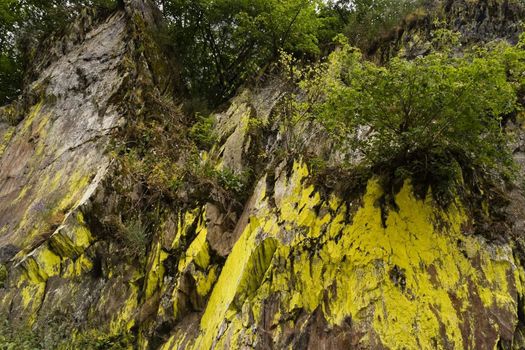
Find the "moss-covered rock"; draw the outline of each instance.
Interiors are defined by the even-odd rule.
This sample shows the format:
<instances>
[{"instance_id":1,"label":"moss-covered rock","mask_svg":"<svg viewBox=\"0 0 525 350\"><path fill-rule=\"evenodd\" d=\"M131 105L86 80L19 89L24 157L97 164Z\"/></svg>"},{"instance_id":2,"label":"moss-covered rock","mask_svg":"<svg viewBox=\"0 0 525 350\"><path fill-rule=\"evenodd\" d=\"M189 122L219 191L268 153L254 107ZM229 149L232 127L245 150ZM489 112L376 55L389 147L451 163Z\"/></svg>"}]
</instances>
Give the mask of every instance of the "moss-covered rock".
<instances>
[{"instance_id":1,"label":"moss-covered rock","mask_svg":"<svg viewBox=\"0 0 525 350\"><path fill-rule=\"evenodd\" d=\"M322 187L314 185L304 158L312 155L336 161L339 157L309 123L300 123L285 131L278 116L283 98L282 82L272 81L266 87L243 90L222 112L210 116L217 139L206 153L190 136L191 122L179 114L175 101L162 93L173 88L175 76L164 64L163 54L151 36L157 12L148 1L134 0L104 21L87 20L86 32L58 40L65 48L39 60L29 106L14 106L9 113L25 116L16 126L0 125L0 332L0 348L232 349L245 348L341 349L345 348L440 349L519 348L525 344L523 238L523 195L514 190L506 218L512 235L503 239L474 235L471 207L458 198L446 208L415 196L408 181L391 198L392 205L385 207L383 190L378 180L371 179L362 192L344 193L344 177ZM290 133L307 151L303 158L286 148ZM227 187L237 187L240 177L247 175L240 192Z\"/></svg>"}]
</instances>

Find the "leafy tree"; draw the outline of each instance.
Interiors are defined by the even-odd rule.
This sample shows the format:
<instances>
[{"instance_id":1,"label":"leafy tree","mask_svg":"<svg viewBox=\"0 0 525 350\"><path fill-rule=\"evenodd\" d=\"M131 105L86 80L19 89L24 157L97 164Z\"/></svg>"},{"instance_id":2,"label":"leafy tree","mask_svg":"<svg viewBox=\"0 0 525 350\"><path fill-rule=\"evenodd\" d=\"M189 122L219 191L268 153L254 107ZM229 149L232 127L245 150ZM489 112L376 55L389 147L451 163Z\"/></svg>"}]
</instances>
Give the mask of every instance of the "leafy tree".
<instances>
[{"instance_id":1,"label":"leafy tree","mask_svg":"<svg viewBox=\"0 0 525 350\"><path fill-rule=\"evenodd\" d=\"M475 177L504 176L512 174L513 164L512 157L506 145L506 135L501 127L503 118L517 110L517 90L523 86L523 77L525 73L525 51L517 47L513 47L500 43L488 48L476 48L460 57L445 53L435 53L412 60L394 58L383 67L364 60L359 50L346 45L332 53L327 63L320 66L300 84L310 97L309 101L299 103L295 113L307 113L325 126L341 148L354 153L353 164L370 169L373 173L386 174L394 178L412 177L417 181L433 185L435 192L447 192L460 180L460 175L468 173Z\"/></svg>"},{"instance_id":2,"label":"leafy tree","mask_svg":"<svg viewBox=\"0 0 525 350\"><path fill-rule=\"evenodd\" d=\"M170 50L190 95L206 100L205 104L217 105L233 95L237 88L277 60L281 50L293 54L294 58L315 59L330 51L332 38L343 30L356 42L373 37L378 31L395 22L411 7L416 0L339 0L330 2L323 0L155 0L163 12L167 23L166 30L159 35ZM46 35L62 27L88 5L106 9L115 6L115 0L3 0L0 7L0 104L4 104L15 97L20 90L25 70L35 47Z\"/></svg>"},{"instance_id":3,"label":"leafy tree","mask_svg":"<svg viewBox=\"0 0 525 350\"><path fill-rule=\"evenodd\" d=\"M217 103L232 95L239 86L265 66L279 57L280 50L285 50L300 57L317 55L319 51L317 34L321 23L317 14L317 8L322 4L317 0L165 0L162 7L169 24L169 31L167 38L174 46L174 52L183 74L187 87L193 95L202 95Z\"/></svg>"}]
</instances>

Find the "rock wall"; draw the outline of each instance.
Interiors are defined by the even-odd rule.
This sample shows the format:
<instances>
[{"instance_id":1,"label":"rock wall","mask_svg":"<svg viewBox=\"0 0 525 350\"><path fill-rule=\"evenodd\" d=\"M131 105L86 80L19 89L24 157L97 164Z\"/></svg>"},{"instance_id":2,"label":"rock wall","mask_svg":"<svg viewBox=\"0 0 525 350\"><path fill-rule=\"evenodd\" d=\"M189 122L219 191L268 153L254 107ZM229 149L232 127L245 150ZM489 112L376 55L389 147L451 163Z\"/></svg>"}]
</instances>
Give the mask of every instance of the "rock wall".
<instances>
[{"instance_id":1,"label":"rock wall","mask_svg":"<svg viewBox=\"0 0 525 350\"><path fill-rule=\"evenodd\" d=\"M140 108L142 90L148 86L154 93L169 86L169 75L164 78L161 72L165 67L155 65L154 50L144 54L144 48L151 40L147 33L155 26L155 9L148 2L128 3L126 10L119 11L99 23L94 23L87 13L71 26L69 34L51 46L48 55L42 54L38 62L39 76L18 103L2 109L0 113L24 116L17 126L3 125L0 167L0 261L3 272L0 294L0 313L10 327L21 328L29 326L39 331L37 336L54 332L53 337L36 341L43 348L54 348L56 344L74 344L74 338L82 335L83 339L108 339L126 336L133 325L140 291L140 266L132 266L113 257L112 242L101 229L94 229L85 214L89 214L114 171L110 144L119 130L130 122L130 94L138 103L132 107ZM100 198L102 205L107 205L108 198ZM76 343L68 348L76 348L83 343Z\"/></svg>"},{"instance_id":2,"label":"rock wall","mask_svg":"<svg viewBox=\"0 0 525 350\"><path fill-rule=\"evenodd\" d=\"M430 199L416 199L408 181L394 197L394 205L384 206L384 192L376 179L370 180L362 194L348 195L312 184L308 165L299 157L284 159L278 152L289 140L278 119L278 108L283 96L280 81L274 81L262 88L243 90L222 112L214 114L218 140L209 152L201 152L200 159L211 160L216 169L232 169L237 175L252 169L252 183L239 211L221 200L195 201L182 206L161 202L147 209L159 213L142 258L129 256L116 233L123 226L120 215L129 208L125 198L138 196L133 176L119 174L113 145L134 122L138 112L153 116L163 109L175 79L150 34L156 23L156 11L149 2L136 0L101 22L72 26L83 35L70 34L74 41L63 40L51 58L40 60L37 79L26 93L26 102L1 109L0 113L22 114L23 118L16 126L0 125L0 315L15 332L29 328L41 348L238 349L436 349L517 349L525 347L524 268L522 261L523 195L513 191L511 236L495 240L471 233L474 219L460 199L444 210ZM330 149L311 125L298 125L292 132L315 154L326 155ZM0 333L0 345L17 342Z\"/></svg>"},{"instance_id":3,"label":"rock wall","mask_svg":"<svg viewBox=\"0 0 525 350\"><path fill-rule=\"evenodd\" d=\"M429 1L426 10L420 9L406 17L401 24L385 34L370 46L368 55L378 61L385 62L390 58L400 53L404 57L412 58L426 54L432 49L433 31L437 29L447 29L460 35L460 43L466 47L473 44L486 43L490 41L503 39L516 44L522 31L521 21L525 14L525 6L520 0L439 0L437 1Z\"/></svg>"},{"instance_id":4,"label":"rock wall","mask_svg":"<svg viewBox=\"0 0 525 350\"><path fill-rule=\"evenodd\" d=\"M445 212L438 209L429 201L415 200L408 182L395 198L398 209L383 215L378 204L383 192L375 180L370 181L361 203L346 203L334 195L323 199L313 186L304 184L309 170L297 161L291 170L277 169L274 193L269 195L265 178L260 181L253 195L252 204L245 209L250 216L217 278L217 267L201 257L207 256L206 231L202 228L194 244L199 246L199 253L193 256L196 272L197 291L211 294L197 325L191 327L182 320L180 327L162 349L245 348L307 348L311 349L376 348L399 348L489 349L512 344L518 323L519 300L522 296L523 270L510 245L491 244L482 238L463 234L462 227L469 221L461 207L452 207ZM199 270L218 280L212 288L199 289ZM184 259L178 267L186 268L187 263Z\"/></svg>"}]
</instances>

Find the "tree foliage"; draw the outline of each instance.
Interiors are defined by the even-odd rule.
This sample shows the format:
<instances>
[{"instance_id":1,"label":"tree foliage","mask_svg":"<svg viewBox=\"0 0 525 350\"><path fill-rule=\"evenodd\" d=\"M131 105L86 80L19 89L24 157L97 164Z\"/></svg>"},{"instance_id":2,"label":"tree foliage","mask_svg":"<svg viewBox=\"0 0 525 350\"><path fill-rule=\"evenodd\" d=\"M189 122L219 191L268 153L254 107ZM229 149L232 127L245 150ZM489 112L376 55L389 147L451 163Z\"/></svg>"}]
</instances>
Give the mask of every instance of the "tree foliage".
<instances>
[{"instance_id":1,"label":"tree foliage","mask_svg":"<svg viewBox=\"0 0 525 350\"><path fill-rule=\"evenodd\" d=\"M340 0L334 1L312 0L158 0L169 24L166 38L172 45L174 54L191 95L204 97L216 104L222 102L233 94L239 86L278 59L281 51L291 54L297 59L311 61L321 57L329 52L334 36L343 32L356 44L362 44L366 41L373 40L380 34L399 22L407 13L418 6L420 0Z\"/></svg>"},{"instance_id":2,"label":"tree foliage","mask_svg":"<svg viewBox=\"0 0 525 350\"><path fill-rule=\"evenodd\" d=\"M177 66L189 95L205 101L204 105L218 105L233 95L240 86L250 79L255 77L278 59L281 50L291 54L296 58L311 61L323 56L331 49L332 37L343 31L356 43L372 38L387 27L400 20L405 13L414 6L416 0L339 0L335 1L317 0L154 0L163 11L166 22L165 30L158 35L173 58L173 64ZM3 0L0 4L0 106L11 100L20 92L24 75L31 58L31 53L43 38L62 27L87 6L106 9L115 7L116 0Z\"/></svg>"},{"instance_id":3,"label":"tree foliage","mask_svg":"<svg viewBox=\"0 0 525 350\"><path fill-rule=\"evenodd\" d=\"M332 53L328 61L309 74L300 84L308 94L310 100L298 104L297 112L305 111L322 124L337 141L339 146L350 153L357 150L352 164L370 169L377 174L388 173L391 177L403 179L409 177L433 185L436 191L451 189L454 182L461 181L461 174L467 172L479 176L507 176L512 174L513 166L512 156L507 146L507 137L502 128L503 119L518 110L517 92L524 84L525 64L525 50L500 43L491 47L475 48L461 56L455 56L445 52L438 52L411 60L394 58L384 66L379 66L363 59L359 50L346 45Z\"/></svg>"},{"instance_id":4,"label":"tree foliage","mask_svg":"<svg viewBox=\"0 0 525 350\"><path fill-rule=\"evenodd\" d=\"M239 86L263 67L278 58L281 49L299 56L317 55L319 51L318 33L321 23L316 10L321 3L316 0L168 0L162 1L164 13L169 25L168 39L172 44L188 88L193 94L202 95L215 102L219 102L232 95Z\"/></svg>"}]
</instances>

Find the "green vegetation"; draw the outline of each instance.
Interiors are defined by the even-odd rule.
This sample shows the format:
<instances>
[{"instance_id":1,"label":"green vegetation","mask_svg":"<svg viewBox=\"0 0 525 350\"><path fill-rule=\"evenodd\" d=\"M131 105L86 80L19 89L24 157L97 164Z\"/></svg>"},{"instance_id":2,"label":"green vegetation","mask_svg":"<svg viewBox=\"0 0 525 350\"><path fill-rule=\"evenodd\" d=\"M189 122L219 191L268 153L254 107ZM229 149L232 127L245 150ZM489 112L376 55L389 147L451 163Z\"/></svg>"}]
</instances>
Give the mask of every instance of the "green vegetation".
<instances>
[{"instance_id":1,"label":"green vegetation","mask_svg":"<svg viewBox=\"0 0 525 350\"><path fill-rule=\"evenodd\" d=\"M382 33L391 29L400 19L420 4L419 0L361 0L357 1L341 0L337 1L303 0L167 0L161 2L168 25L164 40L170 44L190 95L194 97L204 97L213 107L231 97L242 84L265 71L273 63L277 61L282 51L304 61L316 60L325 55L330 49L333 37L338 33L345 32L355 45L363 44Z\"/></svg>"},{"instance_id":2,"label":"green vegetation","mask_svg":"<svg viewBox=\"0 0 525 350\"><path fill-rule=\"evenodd\" d=\"M296 71L299 76L308 76L299 83L310 98L295 102L294 113L314 119L324 126L345 154L354 154L346 166L353 169L367 169L368 173L387 175L388 179L412 178L414 182L432 186L435 194L444 198L464 183L463 174L471 181L489 180L492 184L513 174L513 162L503 128L503 119L519 110L517 94L524 87L525 50L503 43L497 43L484 47L473 47L461 56L450 54L448 49L411 60L395 58L382 67L363 59L360 51L345 44L330 55L328 61L306 71Z\"/></svg>"},{"instance_id":3,"label":"green vegetation","mask_svg":"<svg viewBox=\"0 0 525 350\"><path fill-rule=\"evenodd\" d=\"M146 226L145 226L140 218L129 221L125 227L125 231L122 238L126 247L126 252L133 256L140 257L144 256L146 253L147 246L149 242L150 238L148 235L148 231Z\"/></svg>"},{"instance_id":4,"label":"green vegetation","mask_svg":"<svg viewBox=\"0 0 525 350\"><path fill-rule=\"evenodd\" d=\"M133 335L129 334L123 334L115 336L110 336L95 330L80 333L71 317L63 315L59 316L55 315L49 321L46 326L34 331L30 326L17 327L13 327L10 321L4 318L0 320L0 350L41 350L54 349L65 350L88 349L109 349L120 350L129 349L133 346L135 339Z\"/></svg>"},{"instance_id":5,"label":"green vegetation","mask_svg":"<svg viewBox=\"0 0 525 350\"><path fill-rule=\"evenodd\" d=\"M186 85L191 95L202 94L213 103L219 103L231 96L240 85L270 63L278 58L280 50L293 52L300 56L319 54L317 34L321 24L315 8L321 4L316 0L197 0L172 0L163 2L165 15L168 21L168 40L174 47L173 51L177 57L176 60L181 67Z\"/></svg>"},{"instance_id":6,"label":"green vegetation","mask_svg":"<svg viewBox=\"0 0 525 350\"><path fill-rule=\"evenodd\" d=\"M343 26L342 32L346 35L354 46L364 49L381 36L400 24L402 19L406 16L410 14L423 4L423 0L333 0L330 8L336 13Z\"/></svg>"},{"instance_id":7,"label":"green vegetation","mask_svg":"<svg viewBox=\"0 0 525 350\"><path fill-rule=\"evenodd\" d=\"M309 61L322 57L330 50L332 39L337 33L345 32L357 45L388 29L417 4L416 0L362 0L350 2L346 0L333 1L307 0L155 0L163 12L166 26L157 36L173 58L173 65L178 67L189 98L202 101L200 110L218 105L233 95L240 86L265 71L278 60L281 50L291 54L296 58ZM0 105L12 101L21 90L25 75L40 42L51 33L60 30L86 7L94 7L104 14L115 7L116 0L4 0L0 5Z\"/></svg>"},{"instance_id":8,"label":"green vegetation","mask_svg":"<svg viewBox=\"0 0 525 350\"><path fill-rule=\"evenodd\" d=\"M210 149L217 140L217 136L214 132L214 119L213 115L204 116L198 113L194 116L196 117L196 121L190 130L190 136L197 144L201 148L206 149Z\"/></svg>"}]
</instances>

